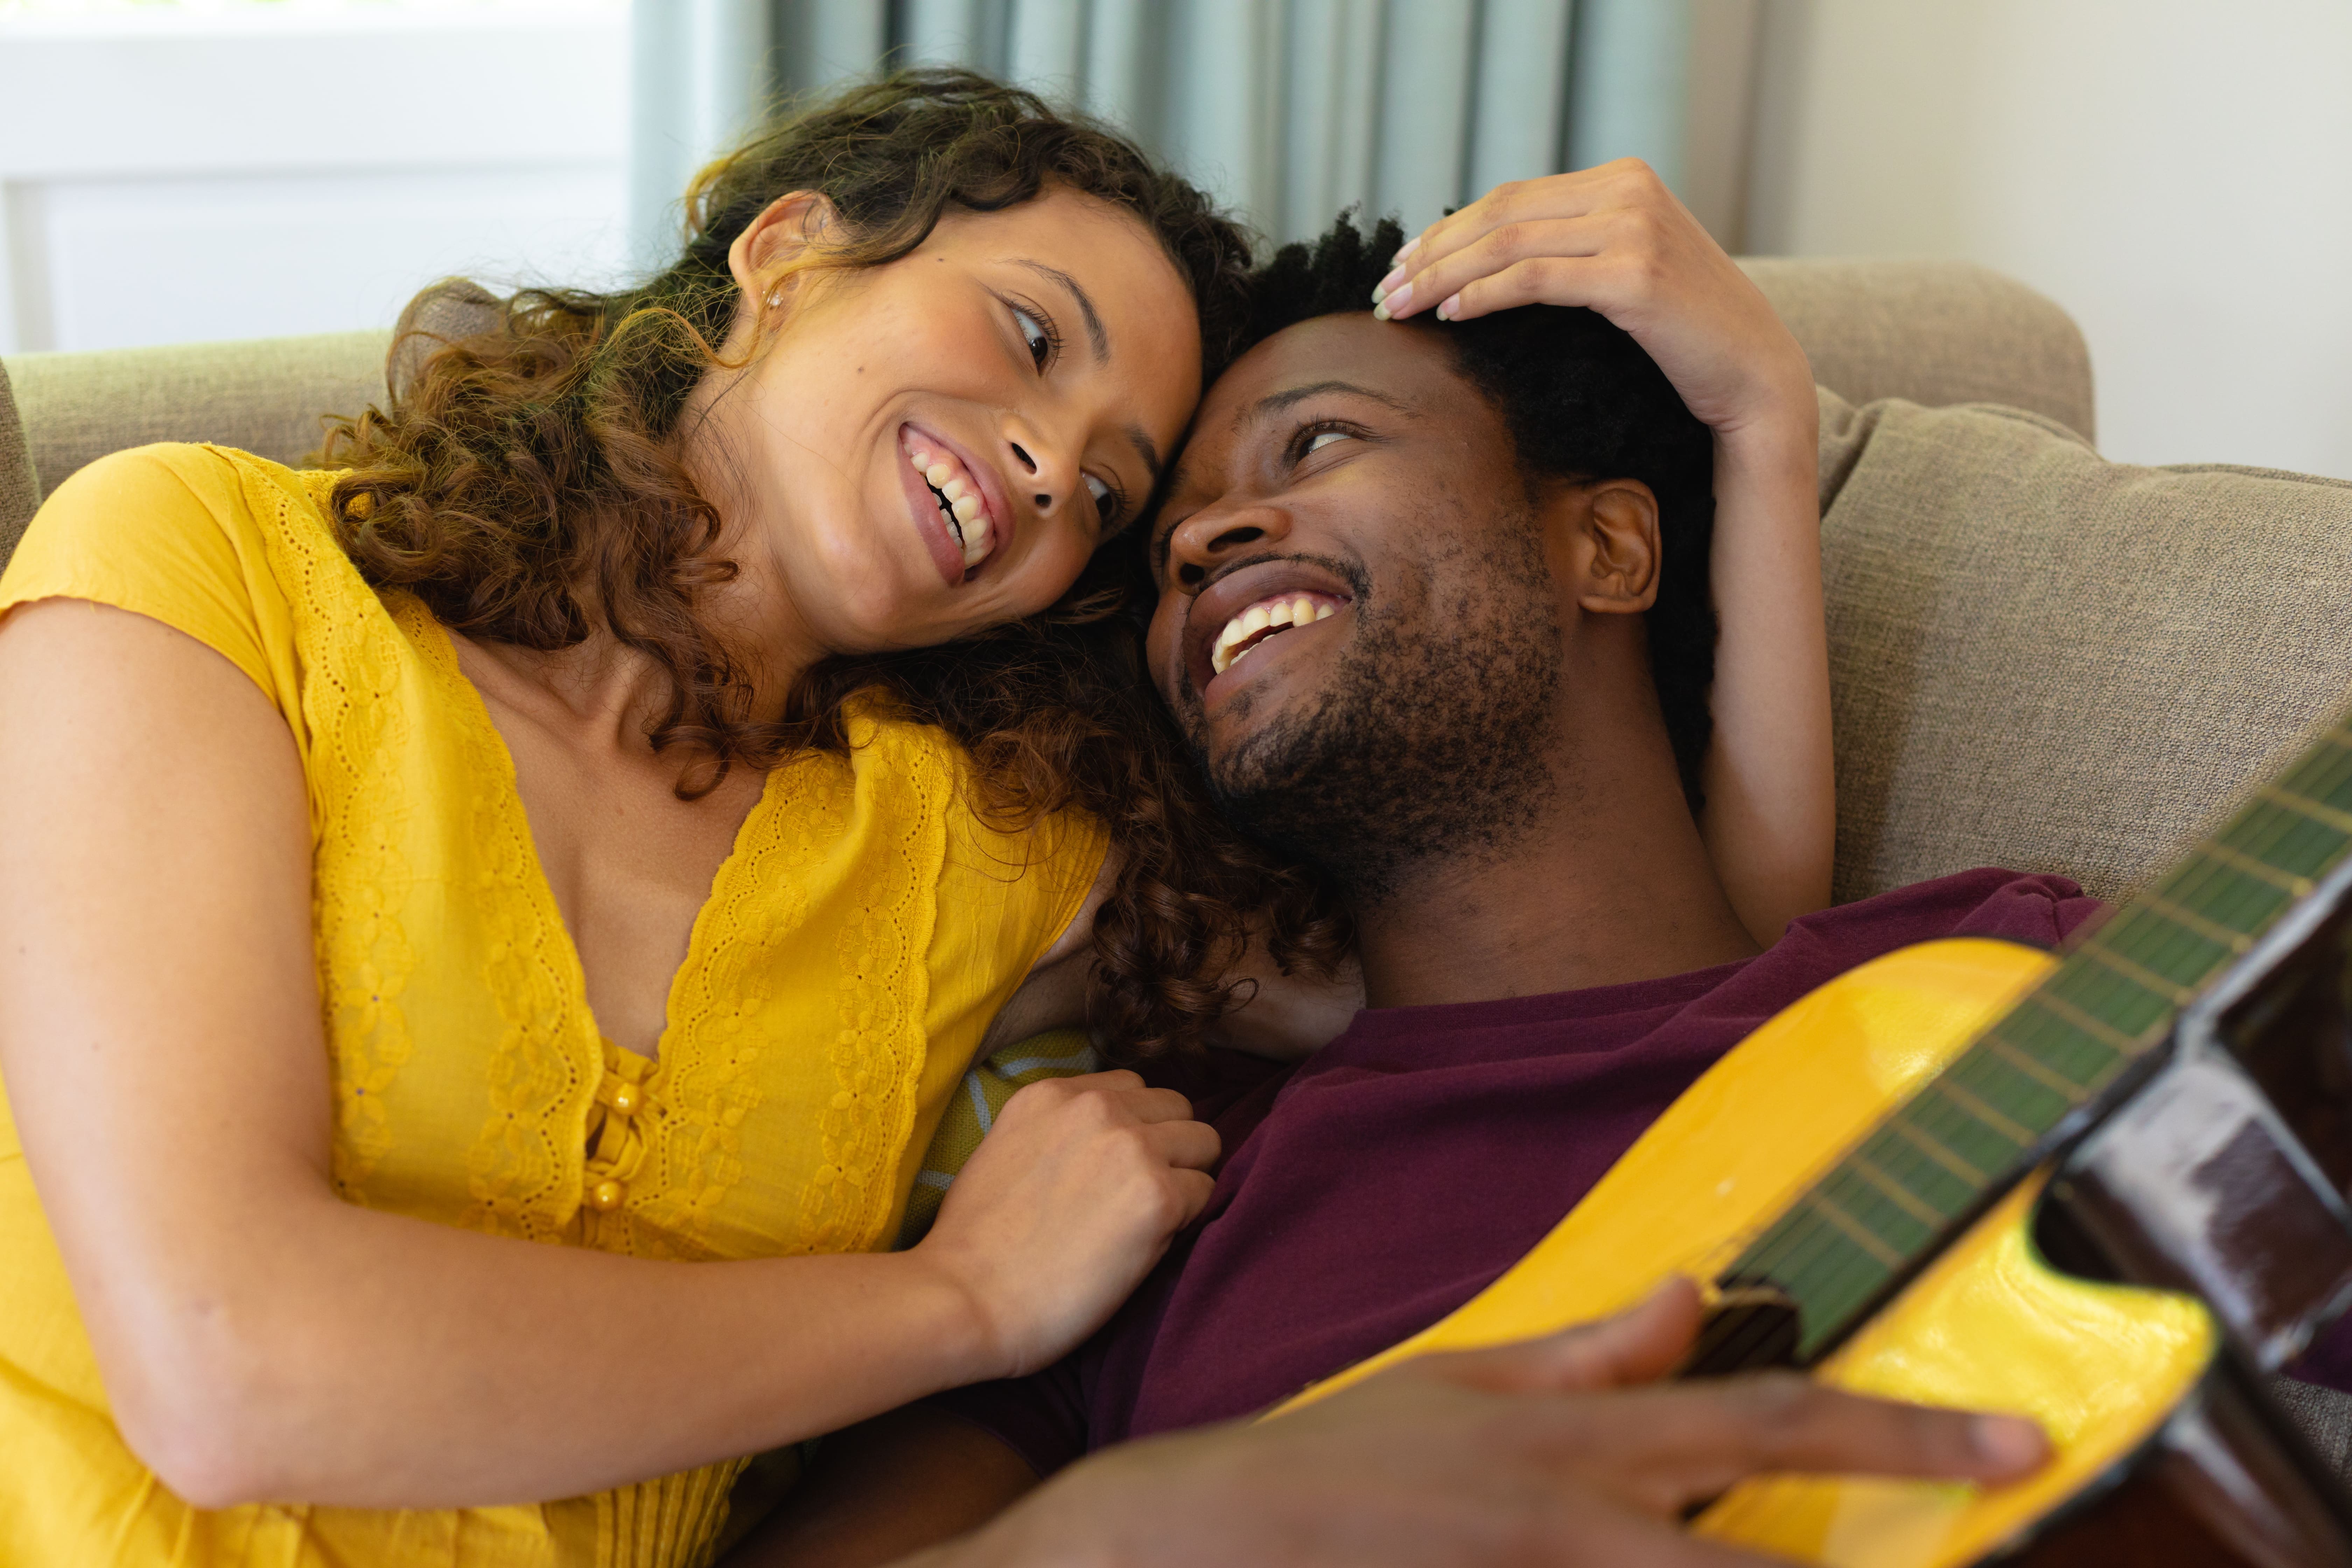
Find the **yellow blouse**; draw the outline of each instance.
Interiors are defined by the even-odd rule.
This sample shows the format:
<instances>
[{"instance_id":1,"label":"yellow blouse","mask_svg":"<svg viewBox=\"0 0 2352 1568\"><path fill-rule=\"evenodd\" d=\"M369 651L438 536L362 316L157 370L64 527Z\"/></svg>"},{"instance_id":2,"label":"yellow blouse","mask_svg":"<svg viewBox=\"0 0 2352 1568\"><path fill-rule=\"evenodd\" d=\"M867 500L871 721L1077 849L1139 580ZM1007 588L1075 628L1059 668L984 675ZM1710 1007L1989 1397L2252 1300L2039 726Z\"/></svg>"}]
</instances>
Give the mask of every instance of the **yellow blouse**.
<instances>
[{"instance_id":1,"label":"yellow blouse","mask_svg":"<svg viewBox=\"0 0 2352 1568\"><path fill-rule=\"evenodd\" d=\"M600 1038L573 948L536 856L507 751L440 626L411 595L370 589L336 545L322 507L331 479L215 447L151 447L100 460L70 478L36 517L0 584L0 607L63 595L137 610L194 637L243 668L278 708L297 742L308 786L315 857L314 933L335 1100L333 1182L348 1202L498 1235L656 1258L715 1259L885 1248L896 1237L927 1144L992 1018L1078 909L1105 851L1097 826L1068 817L1008 835L966 806L963 754L937 731L859 712L850 757L801 756L772 772L694 926L654 1061ZM549 1505L395 1513L292 1506L196 1511L175 1500L121 1443L0 1089L0 1563L32 1564L446 1564L453 1568L583 1563L639 1568L704 1562L720 1535L741 1460Z\"/></svg>"}]
</instances>

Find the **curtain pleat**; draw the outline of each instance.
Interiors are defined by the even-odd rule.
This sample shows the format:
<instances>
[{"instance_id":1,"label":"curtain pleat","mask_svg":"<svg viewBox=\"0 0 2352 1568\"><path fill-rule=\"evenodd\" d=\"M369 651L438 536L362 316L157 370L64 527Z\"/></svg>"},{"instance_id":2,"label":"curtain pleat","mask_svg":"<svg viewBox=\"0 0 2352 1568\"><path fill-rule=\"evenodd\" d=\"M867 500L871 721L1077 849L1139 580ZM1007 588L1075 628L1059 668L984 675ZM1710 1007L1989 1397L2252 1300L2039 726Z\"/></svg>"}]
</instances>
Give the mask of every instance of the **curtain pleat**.
<instances>
[{"instance_id":1,"label":"curtain pleat","mask_svg":"<svg viewBox=\"0 0 2352 1568\"><path fill-rule=\"evenodd\" d=\"M1632 153L1650 158L1675 184L1685 167L1694 0L636 0L636 120L632 193L640 234L674 235L677 195L692 166L748 123L764 87L817 89L884 63L968 66L1017 81L1113 122L1213 192L1274 242L1313 237L1350 205L1418 226L1499 184Z\"/></svg>"}]
</instances>

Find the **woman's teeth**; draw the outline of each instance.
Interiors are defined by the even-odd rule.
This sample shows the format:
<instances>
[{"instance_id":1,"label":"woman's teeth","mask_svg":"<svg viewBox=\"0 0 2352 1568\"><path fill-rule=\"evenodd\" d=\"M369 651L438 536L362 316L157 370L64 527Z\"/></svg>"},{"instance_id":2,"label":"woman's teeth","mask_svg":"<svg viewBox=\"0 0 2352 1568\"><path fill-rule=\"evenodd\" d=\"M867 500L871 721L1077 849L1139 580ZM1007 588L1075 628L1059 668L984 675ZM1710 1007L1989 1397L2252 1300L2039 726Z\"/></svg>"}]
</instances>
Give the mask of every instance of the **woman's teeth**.
<instances>
[{"instance_id":1,"label":"woman's teeth","mask_svg":"<svg viewBox=\"0 0 2352 1568\"><path fill-rule=\"evenodd\" d=\"M937 456L920 446L909 444L907 448L909 460L938 500L943 515L962 552L967 568L975 566L990 553L993 544L992 528L977 488L953 459Z\"/></svg>"},{"instance_id":2,"label":"woman's teeth","mask_svg":"<svg viewBox=\"0 0 2352 1568\"><path fill-rule=\"evenodd\" d=\"M1258 647L1276 631L1308 625L1337 614L1337 606L1307 594L1274 597L1253 605L1227 623L1213 644L1210 656L1213 673L1220 675Z\"/></svg>"}]
</instances>

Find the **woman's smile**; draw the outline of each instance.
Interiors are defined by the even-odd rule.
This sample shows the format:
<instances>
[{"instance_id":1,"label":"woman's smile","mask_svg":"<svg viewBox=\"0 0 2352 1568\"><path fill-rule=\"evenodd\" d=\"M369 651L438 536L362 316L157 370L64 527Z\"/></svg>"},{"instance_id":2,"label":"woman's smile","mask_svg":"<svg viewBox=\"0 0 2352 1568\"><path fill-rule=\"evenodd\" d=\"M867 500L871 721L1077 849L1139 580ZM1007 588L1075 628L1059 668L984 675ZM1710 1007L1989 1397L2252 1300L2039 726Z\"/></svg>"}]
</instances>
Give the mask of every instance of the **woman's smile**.
<instances>
[{"instance_id":1,"label":"woman's smile","mask_svg":"<svg viewBox=\"0 0 2352 1568\"><path fill-rule=\"evenodd\" d=\"M965 449L933 429L909 421L899 427L900 469L919 531L945 579L952 586L975 579L984 563L1013 539L1012 515L1002 478L991 466L974 460Z\"/></svg>"}]
</instances>

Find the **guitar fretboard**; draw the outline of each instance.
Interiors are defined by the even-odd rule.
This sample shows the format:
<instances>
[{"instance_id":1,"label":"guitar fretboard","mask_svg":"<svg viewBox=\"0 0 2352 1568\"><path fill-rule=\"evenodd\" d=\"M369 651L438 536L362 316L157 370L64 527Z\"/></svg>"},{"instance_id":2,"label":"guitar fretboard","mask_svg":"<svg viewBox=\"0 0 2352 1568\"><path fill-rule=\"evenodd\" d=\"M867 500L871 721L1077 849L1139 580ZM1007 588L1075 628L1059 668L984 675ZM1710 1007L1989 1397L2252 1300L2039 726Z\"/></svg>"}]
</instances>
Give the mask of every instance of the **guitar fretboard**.
<instances>
[{"instance_id":1,"label":"guitar fretboard","mask_svg":"<svg viewBox=\"0 0 2352 1568\"><path fill-rule=\"evenodd\" d=\"M2167 1040L2176 1016L2352 850L2352 718L2348 716L2169 873L2133 899L2068 954L2055 971L1793 1205L1722 1276L1724 1282L1772 1283L1798 1304L1798 1360L1808 1363L1838 1340L1879 1297L1941 1247L1955 1228L2028 1171L2051 1131Z\"/></svg>"}]
</instances>

